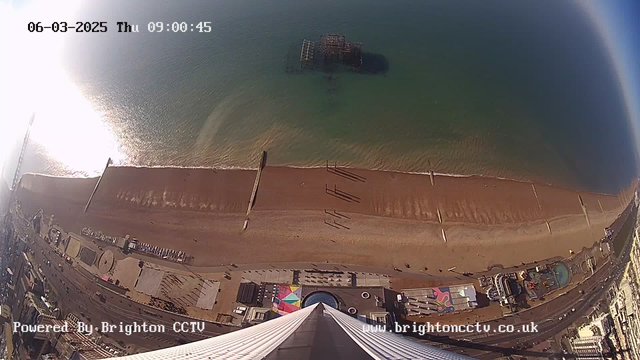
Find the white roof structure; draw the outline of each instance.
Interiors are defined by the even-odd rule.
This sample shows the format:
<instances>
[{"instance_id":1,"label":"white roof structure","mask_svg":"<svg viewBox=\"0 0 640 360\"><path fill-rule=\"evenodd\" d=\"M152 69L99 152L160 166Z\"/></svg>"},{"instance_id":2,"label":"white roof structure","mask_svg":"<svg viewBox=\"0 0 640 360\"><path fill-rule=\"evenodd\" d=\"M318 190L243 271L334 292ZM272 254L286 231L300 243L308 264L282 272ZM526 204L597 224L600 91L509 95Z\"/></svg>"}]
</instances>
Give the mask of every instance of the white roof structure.
<instances>
[{"instance_id":1,"label":"white roof structure","mask_svg":"<svg viewBox=\"0 0 640 360\"><path fill-rule=\"evenodd\" d=\"M450 291L452 295L452 301L454 296L460 300L458 301L454 301L454 308L456 304L465 304L469 308L477 306L477 296L475 288L473 284L465 284L461 285L455 285L449 286Z\"/></svg>"},{"instance_id":2,"label":"white roof structure","mask_svg":"<svg viewBox=\"0 0 640 360\"><path fill-rule=\"evenodd\" d=\"M135 290L146 294L152 296L156 296L160 287L163 278L166 273L163 271L145 267L140 274L135 285Z\"/></svg>"},{"instance_id":3,"label":"white roof structure","mask_svg":"<svg viewBox=\"0 0 640 360\"><path fill-rule=\"evenodd\" d=\"M212 309L216 301L218 294L220 286L220 282L211 280L205 280L201 285L200 294L196 304L197 307L210 310Z\"/></svg>"},{"instance_id":4,"label":"white roof structure","mask_svg":"<svg viewBox=\"0 0 640 360\"><path fill-rule=\"evenodd\" d=\"M364 332L364 328L367 324L330 307L319 303L314 305L264 323L212 338L174 347L118 358L124 360L143 360L166 359L191 360L206 359L315 359L347 358L356 360L363 359L425 359L444 360L471 359L468 357L436 348L387 331L379 332Z\"/></svg>"}]
</instances>

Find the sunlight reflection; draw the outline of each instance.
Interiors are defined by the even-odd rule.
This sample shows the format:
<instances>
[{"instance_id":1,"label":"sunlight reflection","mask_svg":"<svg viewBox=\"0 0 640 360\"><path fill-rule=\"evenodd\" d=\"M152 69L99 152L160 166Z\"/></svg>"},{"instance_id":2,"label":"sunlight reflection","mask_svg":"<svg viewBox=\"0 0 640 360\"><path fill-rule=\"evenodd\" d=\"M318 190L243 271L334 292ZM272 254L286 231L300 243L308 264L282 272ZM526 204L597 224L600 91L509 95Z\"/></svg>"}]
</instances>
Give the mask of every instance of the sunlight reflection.
<instances>
[{"instance_id":1,"label":"sunlight reflection","mask_svg":"<svg viewBox=\"0 0 640 360\"><path fill-rule=\"evenodd\" d=\"M15 31L10 41L13 56L1 65L9 71L10 96L9 114L13 119L28 120L28 114L35 111L36 117L31 134L31 140L46 151L42 155L61 163L75 174L95 175L102 170L105 161L109 156L117 163L124 159L123 150L110 126L104 121L103 114L97 112L89 101L65 73L61 64L63 46L65 39L75 33L55 33L46 30L41 33L29 33L26 29L29 22L35 19L45 24L62 19L71 19L78 8L79 1L52 2L48 1L39 1L17 8L13 7L12 27ZM12 127L17 134L25 126L13 123Z\"/></svg>"}]
</instances>

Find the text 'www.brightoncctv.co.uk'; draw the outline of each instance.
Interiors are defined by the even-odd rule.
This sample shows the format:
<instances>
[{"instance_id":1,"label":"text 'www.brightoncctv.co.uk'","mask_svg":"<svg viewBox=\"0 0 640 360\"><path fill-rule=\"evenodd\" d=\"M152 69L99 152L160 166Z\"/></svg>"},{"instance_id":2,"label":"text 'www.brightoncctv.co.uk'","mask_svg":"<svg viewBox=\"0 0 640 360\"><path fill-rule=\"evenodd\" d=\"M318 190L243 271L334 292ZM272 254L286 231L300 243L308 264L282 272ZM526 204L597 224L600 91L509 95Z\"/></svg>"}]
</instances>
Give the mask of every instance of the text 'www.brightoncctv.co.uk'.
<instances>
[{"instance_id":1,"label":"text 'www.brightoncctv.co.uk'","mask_svg":"<svg viewBox=\"0 0 640 360\"><path fill-rule=\"evenodd\" d=\"M502 325L483 324L479 323L458 325L454 324L426 323L419 324L415 323L409 324L402 324L396 323L388 328L386 325L381 325L363 324L363 332L368 333L393 332L398 333L414 333L419 335L432 334L455 333L483 333L487 334L492 333L538 333L538 325L533 322L527 324L515 325L508 324Z\"/></svg>"}]
</instances>

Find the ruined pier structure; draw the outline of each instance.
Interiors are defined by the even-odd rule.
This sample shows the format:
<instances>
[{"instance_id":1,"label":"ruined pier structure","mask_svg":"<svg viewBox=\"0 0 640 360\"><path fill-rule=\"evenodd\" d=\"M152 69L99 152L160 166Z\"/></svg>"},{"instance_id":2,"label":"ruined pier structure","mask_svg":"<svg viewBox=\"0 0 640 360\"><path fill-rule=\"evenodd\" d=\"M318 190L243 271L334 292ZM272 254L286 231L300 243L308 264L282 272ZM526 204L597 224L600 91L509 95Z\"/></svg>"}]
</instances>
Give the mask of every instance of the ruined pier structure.
<instances>
[{"instance_id":1,"label":"ruined pier structure","mask_svg":"<svg viewBox=\"0 0 640 360\"><path fill-rule=\"evenodd\" d=\"M359 71L362 66L362 43L357 42L347 43L344 35L336 34L326 34L321 36L316 47L316 42L304 39L302 46L300 60L302 67L312 69L318 68L323 69L327 66L334 64L343 64L348 66L350 70Z\"/></svg>"}]
</instances>

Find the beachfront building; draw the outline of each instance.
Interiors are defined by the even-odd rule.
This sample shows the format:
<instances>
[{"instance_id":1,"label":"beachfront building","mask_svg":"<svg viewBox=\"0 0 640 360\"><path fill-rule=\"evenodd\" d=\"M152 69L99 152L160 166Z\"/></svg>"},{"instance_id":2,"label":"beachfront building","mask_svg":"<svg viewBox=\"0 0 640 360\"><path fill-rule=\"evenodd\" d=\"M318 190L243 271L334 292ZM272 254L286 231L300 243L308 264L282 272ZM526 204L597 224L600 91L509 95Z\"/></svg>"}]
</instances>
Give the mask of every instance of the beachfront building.
<instances>
[{"instance_id":1,"label":"beachfront building","mask_svg":"<svg viewBox=\"0 0 640 360\"><path fill-rule=\"evenodd\" d=\"M500 273L500 274L495 275L494 280L496 289L502 306L511 306L517 304L516 297L519 293L519 288L516 281L516 274L504 274Z\"/></svg>"},{"instance_id":2,"label":"beachfront building","mask_svg":"<svg viewBox=\"0 0 640 360\"><path fill-rule=\"evenodd\" d=\"M612 328L612 319L610 315L603 313L592 319L592 321L583 325L583 326L578 329L578 338L586 338L596 336L608 336Z\"/></svg>"},{"instance_id":3,"label":"beachfront building","mask_svg":"<svg viewBox=\"0 0 640 360\"><path fill-rule=\"evenodd\" d=\"M23 307L18 307L21 311L20 315L13 320L22 324L29 325L51 324L55 319L54 313L50 310L50 306L44 301L42 297L29 291L25 296ZM47 341L47 333L39 332L23 332L19 329L17 333L20 335L17 339L19 345L23 343L28 354L31 358L35 358L47 351L47 346L44 346ZM14 340L16 337L14 332Z\"/></svg>"},{"instance_id":4,"label":"beachfront building","mask_svg":"<svg viewBox=\"0 0 640 360\"><path fill-rule=\"evenodd\" d=\"M404 289L401 291L402 295L402 302L408 316L453 313L470 310L478 306L476 292L474 285L470 283L468 284L454 285L429 288Z\"/></svg>"},{"instance_id":5,"label":"beachfront building","mask_svg":"<svg viewBox=\"0 0 640 360\"><path fill-rule=\"evenodd\" d=\"M432 347L384 330L380 332L371 332L368 324L321 303L316 304L267 322L227 334L188 344L150 352L118 358L125 360L183 359L312 359L330 359L334 358L369 359L412 358L442 360L469 359L468 357Z\"/></svg>"},{"instance_id":6,"label":"beachfront building","mask_svg":"<svg viewBox=\"0 0 640 360\"><path fill-rule=\"evenodd\" d=\"M572 349L581 359L605 359L605 354L608 350L604 336L591 336L593 337L580 338L572 339L571 343Z\"/></svg>"},{"instance_id":7,"label":"beachfront building","mask_svg":"<svg viewBox=\"0 0 640 360\"><path fill-rule=\"evenodd\" d=\"M346 313L351 314L368 323L385 324L394 317L392 306L394 302L386 301L389 284L389 277L382 274L311 269L302 270L290 269L276 269L274 270L245 270L238 288L235 301L232 305L235 318L240 318L242 323L254 324L294 312L320 302Z\"/></svg>"},{"instance_id":8,"label":"beachfront building","mask_svg":"<svg viewBox=\"0 0 640 360\"><path fill-rule=\"evenodd\" d=\"M393 317L388 308L392 303L385 301L385 288L380 286L360 287L328 286L306 286L282 283L278 284L264 282L259 285L252 282L246 282L240 284L236 299L234 313L243 316L243 323L254 324L289 314L314 305L320 303L356 317L366 323L386 325Z\"/></svg>"},{"instance_id":9,"label":"beachfront building","mask_svg":"<svg viewBox=\"0 0 640 360\"><path fill-rule=\"evenodd\" d=\"M632 245L630 255L630 260L626 267L625 272L619 284L612 289L613 296L609 305L609 313L613 321L612 331L615 333L611 337L614 348L618 351L625 351L629 354L628 358L640 358L640 321L639 317L640 313L640 245L636 227L632 237Z\"/></svg>"},{"instance_id":10,"label":"beachfront building","mask_svg":"<svg viewBox=\"0 0 640 360\"><path fill-rule=\"evenodd\" d=\"M11 309L8 305L4 304L0 305L0 321L2 321L4 323L10 322L11 320Z\"/></svg>"}]
</instances>

